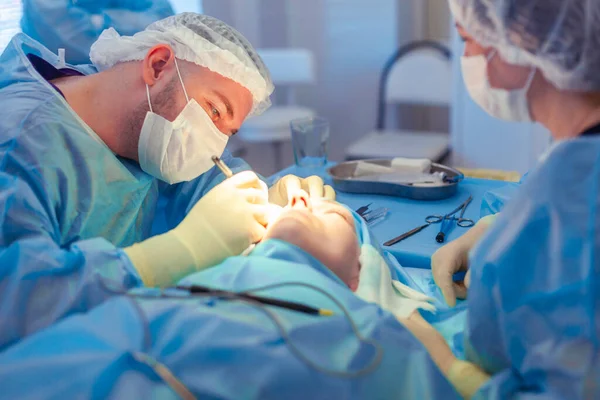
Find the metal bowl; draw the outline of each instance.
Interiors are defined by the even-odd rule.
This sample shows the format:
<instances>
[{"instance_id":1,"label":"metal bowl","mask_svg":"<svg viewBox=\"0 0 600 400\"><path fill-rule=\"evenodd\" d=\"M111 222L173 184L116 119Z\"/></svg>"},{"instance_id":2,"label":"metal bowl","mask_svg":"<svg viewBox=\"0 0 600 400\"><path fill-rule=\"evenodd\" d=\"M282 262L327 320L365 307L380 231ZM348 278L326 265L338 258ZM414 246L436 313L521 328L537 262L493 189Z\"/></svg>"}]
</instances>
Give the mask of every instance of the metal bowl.
<instances>
[{"instance_id":1,"label":"metal bowl","mask_svg":"<svg viewBox=\"0 0 600 400\"><path fill-rule=\"evenodd\" d=\"M361 176L361 180L357 180L355 174L358 164L364 162L392 168L392 159L369 159L344 162L328 169L329 174L333 180L334 188L339 191L352 193L385 195L394 196L418 200L439 200L451 197L456 194L459 182L465 178L463 174L457 170L440 164L432 163L431 172L443 172L447 176L441 184L415 185L395 183L382 181L370 181Z\"/></svg>"}]
</instances>

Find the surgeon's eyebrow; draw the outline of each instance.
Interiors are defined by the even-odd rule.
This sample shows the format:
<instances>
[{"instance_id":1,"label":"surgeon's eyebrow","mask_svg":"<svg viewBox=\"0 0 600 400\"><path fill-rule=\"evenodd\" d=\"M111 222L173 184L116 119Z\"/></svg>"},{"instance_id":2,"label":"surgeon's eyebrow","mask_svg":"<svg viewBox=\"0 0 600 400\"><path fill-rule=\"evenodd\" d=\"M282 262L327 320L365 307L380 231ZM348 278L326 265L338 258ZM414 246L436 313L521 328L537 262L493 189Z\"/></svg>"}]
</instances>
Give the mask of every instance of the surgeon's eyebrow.
<instances>
[{"instance_id":1,"label":"surgeon's eyebrow","mask_svg":"<svg viewBox=\"0 0 600 400\"><path fill-rule=\"evenodd\" d=\"M223 94L217 91L213 91L213 94L217 96L224 104L226 108L228 116L232 119L234 118L234 112L230 102L229 101Z\"/></svg>"}]
</instances>

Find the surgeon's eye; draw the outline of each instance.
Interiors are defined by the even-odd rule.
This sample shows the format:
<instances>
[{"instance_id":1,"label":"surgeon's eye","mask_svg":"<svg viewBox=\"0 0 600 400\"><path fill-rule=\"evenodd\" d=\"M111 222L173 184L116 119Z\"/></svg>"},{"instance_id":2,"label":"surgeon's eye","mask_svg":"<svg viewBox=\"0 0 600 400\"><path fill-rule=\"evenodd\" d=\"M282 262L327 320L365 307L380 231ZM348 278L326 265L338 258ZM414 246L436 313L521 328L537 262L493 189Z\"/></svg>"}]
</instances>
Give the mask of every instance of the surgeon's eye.
<instances>
[{"instance_id":1,"label":"surgeon's eye","mask_svg":"<svg viewBox=\"0 0 600 400\"><path fill-rule=\"evenodd\" d=\"M210 104L209 103L211 118L214 121L216 121L220 120L221 116L220 111L214 106Z\"/></svg>"}]
</instances>

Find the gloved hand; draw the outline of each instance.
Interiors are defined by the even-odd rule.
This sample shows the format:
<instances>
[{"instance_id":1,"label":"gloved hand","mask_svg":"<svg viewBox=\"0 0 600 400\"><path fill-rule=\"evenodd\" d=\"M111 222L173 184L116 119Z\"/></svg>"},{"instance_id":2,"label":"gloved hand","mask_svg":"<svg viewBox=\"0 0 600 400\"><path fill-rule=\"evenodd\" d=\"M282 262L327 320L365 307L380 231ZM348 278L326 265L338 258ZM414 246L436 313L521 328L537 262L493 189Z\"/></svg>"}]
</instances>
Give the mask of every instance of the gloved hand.
<instances>
[{"instance_id":1,"label":"gloved hand","mask_svg":"<svg viewBox=\"0 0 600 400\"><path fill-rule=\"evenodd\" d=\"M450 382L461 396L465 399L469 399L473 397L482 386L490 379L490 375L489 375L476 365L466 361L455 359L450 366L449 370L445 375Z\"/></svg>"},{"instance_id":2,"label":"gloved hand","mask_svg":"<svg viewBox=\"0 0 600 400\"><path fill-rule=\"evenodd\" d=\"M174 284L183 277L193 272L217 265L229 256L238 255L252 244L262 239L272 208L267 202L268 191L266 186L252 171L244 171L222 182L202 197L178 226L165 234L156 236L124 249L137 270L146 286L165 286Z\"/></svg>"},{"instance_id":3,"label":"gloved hand","mask_svg":"<svg viewBox=\"0 0 600 400\"><path fill-rule=\"evenodd\" d=\"M456 298L464 299L467 295L467 290L470 283L470 274L468 262L469 252L482 237L497 215L490 215L481 219L477 224L461 237L443 246L434 253L431 259L431 267L434 280L436 284L441 290L447 304L453 308L456 304ZM468 271L463 282L453 282L453 275L461 271Z\"/></svg>"},{"instance_id":4,"label":"gloved hand","mask_svg":"<svg viewBox=\"0 0 600 400\"><path fill-rule=\"evenodd\" d=\"M317 198L322 199L335 200L335 192L332 187L328 185L324 185L323 179L317 176L312 176L303 179L293 175L286 175L275 183L269 190L269 202L283 207L288 205L289 201L299 189L307 192L311 199Z\"/></svg>"}]
</instances>

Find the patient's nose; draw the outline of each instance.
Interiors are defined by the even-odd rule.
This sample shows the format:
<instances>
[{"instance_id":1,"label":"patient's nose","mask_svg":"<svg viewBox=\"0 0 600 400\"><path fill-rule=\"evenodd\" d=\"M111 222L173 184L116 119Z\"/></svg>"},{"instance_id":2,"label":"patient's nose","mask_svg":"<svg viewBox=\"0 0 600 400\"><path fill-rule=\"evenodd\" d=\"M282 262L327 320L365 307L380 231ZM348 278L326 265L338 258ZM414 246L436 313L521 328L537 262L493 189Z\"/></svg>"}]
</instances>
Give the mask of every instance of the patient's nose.
<instances>
[{"instance_id":1,"label":"patient's nose","mask_svg":"<svg viewBox=\"0 0 600 400\"><path fill-rule=\"evenodd\" d=\"M304 190L300 190L297 192L291 197L289 205L293 208L296 209L305 209L312 210L312 206L308 195Z\"/></svg>"}]
</instances>

